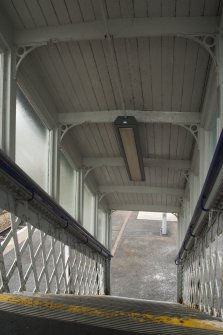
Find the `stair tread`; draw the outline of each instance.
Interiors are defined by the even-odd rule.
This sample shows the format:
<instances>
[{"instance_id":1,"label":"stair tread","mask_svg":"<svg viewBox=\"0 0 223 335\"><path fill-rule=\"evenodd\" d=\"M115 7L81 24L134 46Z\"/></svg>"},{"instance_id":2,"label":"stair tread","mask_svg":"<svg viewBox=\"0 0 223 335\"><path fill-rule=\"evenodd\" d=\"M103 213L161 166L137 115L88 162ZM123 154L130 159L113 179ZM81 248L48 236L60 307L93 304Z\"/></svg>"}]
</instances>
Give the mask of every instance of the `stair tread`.
<instances>
[{"instance_id":1,"label":"stair tread","mask_svg":"<svg viewBox=\"0 0 223 335\"><path fill-rule=\"evenodd\" d=\"M3 293L0 297L0 311L10 312L14 315L21 315L30 317L47 318L56 322L64 321L73 323L74 327L78 324L87 325L90 327L98 327L104 329L103 334L106 334L105 330L111 329L116 330L116 334L124 332L132 333L155 334L215 334L223 334L223 322L197 310L175 303L152 301L109 296L85 296L65 295L59 294L55 295L51 294L38 294L34 295L20 294L12 295Z\"/></svg>"}]
</instances>

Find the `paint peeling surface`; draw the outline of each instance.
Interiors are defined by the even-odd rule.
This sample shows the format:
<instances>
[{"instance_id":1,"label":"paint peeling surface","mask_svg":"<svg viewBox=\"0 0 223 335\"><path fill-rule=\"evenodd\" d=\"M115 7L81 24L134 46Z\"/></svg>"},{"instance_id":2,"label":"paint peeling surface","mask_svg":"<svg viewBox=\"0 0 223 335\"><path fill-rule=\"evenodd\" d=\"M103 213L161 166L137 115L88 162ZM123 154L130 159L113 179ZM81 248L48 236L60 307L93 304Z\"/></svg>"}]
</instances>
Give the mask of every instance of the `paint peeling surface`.
<instances>
[{"instance_id":1,"label":"paint peeling surface","mask_svg":"<svg viewBox=\"0 0 223 335\"><path fill-rule=\"evenodd\" d=\"M75 325L80 323L89 325L89 332L91 326L95 326L103 328L106 335L106 329L116 329L118 334L123 331L127 331L131 334L136 333L152 334L156 335L161 334L223 334L223 323L216 319L212 319L204 314L177 304L112 297L77 296L69 295L37 295L31 296L2 294L0 297L0 312L10 311L10 315L15 317L13 321L16 324L16 316L21 315L40 318L39 321L41 327L41 319L50 319L54 322L65 321L69 323L72 322L75 332Z\"/></svg>"}]
</instances>

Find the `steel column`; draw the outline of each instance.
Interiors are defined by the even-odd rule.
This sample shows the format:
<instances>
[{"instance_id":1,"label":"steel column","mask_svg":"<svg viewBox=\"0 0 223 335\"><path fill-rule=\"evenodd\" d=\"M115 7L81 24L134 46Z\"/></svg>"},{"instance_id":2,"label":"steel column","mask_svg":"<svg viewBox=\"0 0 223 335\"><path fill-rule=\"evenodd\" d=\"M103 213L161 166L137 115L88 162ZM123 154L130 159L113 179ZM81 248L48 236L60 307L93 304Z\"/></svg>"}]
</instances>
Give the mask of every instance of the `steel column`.
<instances>
[{"instance_id":1,"label":"steel column","mask_svg":"<svg viewBox=\"0 0 223 335\"><path fill-rule=\"evenodd\" d=\"M219 138L222 129L223 127L223 40L222 33L223 27L221 27L221 34L219 34L218 39L218 80L218 84L219 102L219 116L217 128L217 135Z\"/></svg>"},{"instance_id":2,"label":"steel column","mask_svg":"<svg viewBox=\"0 0 223 335\"><path fill-rule=\"evenodd\" d=\"M81 168L78 172L78 211L77 215L78 219L78 222L83 225L83 215L84 197L84 172Z\"/></svg>"},{"instance_id":3,"label":"steel column","mask_svg":"<svg viewBox=\"0 0 223 335\"><path fill-rule=\"evenodd\" d=\"M3 89L1 111L2 122L1 125L2 129L1 130L1 143L3 151L13 160L15 160L15 151L16 117L16 83L15 72L16 74L15 65L16 67L15 60L15 51L11 49L6 51L3 55Z\"/></svg>"},{"instance_id":4,"label":"steel column","mask_svg":"<svg viewBox=\"0 0 223 335\"><path fill-rule=\"evenodd\" d=\"M94 237L97 238L98 238L98 213L99 197L97 193L95 196L94 216Z\"/></svg>"},{"instance_id":5,"label":"steel column","mask_svg":"<svg viewBox=\"0 0 223 335\"><path fill-rule=\"evenodd\" d=\"M59 201L59 197L60 177L60 157L59 142L59 138L60 134L58 128L54 128L51 132L51 139L50 143L51 149L51 155L50 174L50 182L49 180L50 186L49 184L50 193L55 200Z\"/></svg>"}]
</instances>

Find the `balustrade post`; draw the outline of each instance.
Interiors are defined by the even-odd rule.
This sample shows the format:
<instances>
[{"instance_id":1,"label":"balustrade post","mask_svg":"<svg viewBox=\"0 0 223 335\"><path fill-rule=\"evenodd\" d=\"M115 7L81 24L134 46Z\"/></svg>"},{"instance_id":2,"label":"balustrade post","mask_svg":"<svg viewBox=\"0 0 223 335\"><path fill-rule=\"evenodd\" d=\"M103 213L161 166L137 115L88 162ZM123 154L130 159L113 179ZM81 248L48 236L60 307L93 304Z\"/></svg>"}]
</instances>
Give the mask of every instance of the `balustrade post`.
<instances>
[{"instance_id":1,"label":"balustrade post","mask_svg":"<svg viewBox=\"0 0 223 335\"><path fill-rule=\"evenodd\" d=\"M105 295L110 295L111 293L111 261L110 259L106 259L105 262Z\"/></svg>"},{"instance_id":2,"label":"balustrade post","mask_svg":"<svg viewBox=\"0 0 223 335\"><path fill-rule=\"evenodd\" d=\"M183 291L183 267L182 265L178 265L177 270L177 302L182 304L183 302L183 293L182 295Z\"/></svg>"}]
</instances>

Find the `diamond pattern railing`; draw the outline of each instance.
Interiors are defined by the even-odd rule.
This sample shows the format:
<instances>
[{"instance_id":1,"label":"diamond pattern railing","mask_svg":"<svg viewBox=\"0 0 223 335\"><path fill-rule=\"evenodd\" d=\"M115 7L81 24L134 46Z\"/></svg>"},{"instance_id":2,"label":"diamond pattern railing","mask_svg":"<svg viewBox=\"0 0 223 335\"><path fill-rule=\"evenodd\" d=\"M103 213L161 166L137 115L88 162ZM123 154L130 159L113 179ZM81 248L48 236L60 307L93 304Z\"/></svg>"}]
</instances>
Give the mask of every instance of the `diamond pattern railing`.
<instances>
[{"instance_id":1,"label":"diamond pattern railing","mask_svg":"<svg viewBox=\"0 0 223 335\"><path fill-rule=\"evenodd\" d=\"M89 294L93 295L100 294L104 294L105 260L101 255L93 250L83 243L72 237L64 230L57 228L58 239L34 227L26 220L23 222L13 214L11 214L11 228L9 232L1 243L0 248L0 292L27 291L33 292L58 293ZM41 224L41 217L37 225L45 224L44 219Z\"/></svg>"},{"instance_id":2,"label":"diamond pattern railing","mask_svg":"<svg viewBox=\"0 0 223 335\"><path fill-rule=\"evenodd\" d=\"M196 238L194 246L192 250L188 252L181 265L182 267L182 297L183 303L191 307L196 308L211 315L223 318L223 215L222 211L211 210L209 213L209 217L208 224L199 238Z\"/></svg>"},{"instance_id":3,"label":"diamond pattern railing","mask_svg":"<svg viewBox=\"0 0 223 335\"><path fill-rule=\"evenodd\" d=\"M0 212L5 211L9 212L10 228L8 233L1 236L0 245L0 293L19 291L55 293L71 293L79 295L96 295L109 294L109 276L110 252L82 227L13 163L0 153Z\"/></svg>"}]
</instances>

